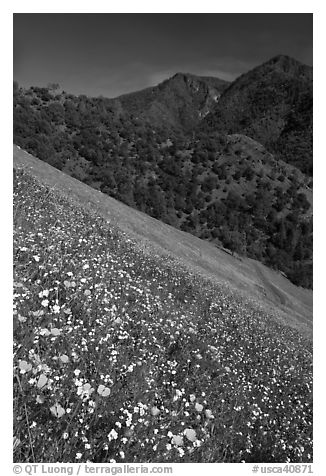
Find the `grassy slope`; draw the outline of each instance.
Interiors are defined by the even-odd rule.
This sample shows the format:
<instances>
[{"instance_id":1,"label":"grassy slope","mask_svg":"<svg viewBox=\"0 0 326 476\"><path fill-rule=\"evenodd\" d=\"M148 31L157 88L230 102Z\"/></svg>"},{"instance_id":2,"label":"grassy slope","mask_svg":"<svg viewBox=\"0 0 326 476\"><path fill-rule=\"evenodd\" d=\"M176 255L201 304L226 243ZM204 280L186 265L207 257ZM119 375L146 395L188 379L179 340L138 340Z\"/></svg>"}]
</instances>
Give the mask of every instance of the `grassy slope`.
<instances>
[{"instance_id":1,"label":"grassy slope","mask_svg":"<svg viewBox=\"0 0 326 476\"><path fill-rule=\"evenodd\" d=\"M280 319L288 324L301 329L306 335L311 334L312 326L312 291L296 287L280 274L253 260L244 258L240 260L233 257L205 241L171 227L123 204L93 189L66 175L22 150L14 146L14 166L28 169L31 174L39 178L45 183L52 186L71 197L84 207L92 210L136 239L143 249L160 254L166 253L180 260L183 265L215 281L229 285L235 290L242 292L247 296L262 303L266 309L274 309Z\"/></svg>"},{"instance_id":2,"label":"grassy slope","mask_svg":"<svg viewBox=\"0 0 326 476\"><path fill-rule=\"evenodd\" d=\"M92 190L16 150L14 194L14 305L14 400L15 462L124 462L308 462L312 460L312 348L310 342L293 329L279 324L255 304L211 280L203 279L199 273L191 274L176 261L165 255L144 254L128 236L102 218L90 202L101 197ZM140 234L140 225L147 224L146 238L150 239L150 224L157 223L129 210L130 226ZM168 227L152 230L154 238L167 248L172 242ZM228 277L237 270L225 259L223 267ZM245 270L250 266L239 262L248 290L251 284ZM105 197L105 204L115 208L117 203ZM194 248L193 253L200 252L207 256L205 249ZM201 269L209 276L208 264ZM115 220L122 218L116 209ZM17 170L24 165L28 172ZM189 245L181 250L192 250Z\"/></svg>"}]
</instances>

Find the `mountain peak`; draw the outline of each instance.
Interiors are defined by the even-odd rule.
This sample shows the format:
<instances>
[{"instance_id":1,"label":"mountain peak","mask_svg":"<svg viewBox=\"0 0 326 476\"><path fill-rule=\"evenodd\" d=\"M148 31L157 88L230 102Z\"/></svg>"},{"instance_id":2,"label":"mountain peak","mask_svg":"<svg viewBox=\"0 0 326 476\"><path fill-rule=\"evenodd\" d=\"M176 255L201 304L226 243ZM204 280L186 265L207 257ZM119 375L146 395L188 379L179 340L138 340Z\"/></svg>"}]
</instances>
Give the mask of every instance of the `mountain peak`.
<instances>
[{"instance_id":1,"label":"mountain peak","mask_svg":"<svg viewBox=\"0 0 326 476\"><path fill-rule=\"evenodd\" d=\"M275 56L262 65L263 68L267 66L289 74L294 74L305 75L312 76L312 67L305 64L289 56L280 54L280 55Z\"/></svg>"}]
</instances>

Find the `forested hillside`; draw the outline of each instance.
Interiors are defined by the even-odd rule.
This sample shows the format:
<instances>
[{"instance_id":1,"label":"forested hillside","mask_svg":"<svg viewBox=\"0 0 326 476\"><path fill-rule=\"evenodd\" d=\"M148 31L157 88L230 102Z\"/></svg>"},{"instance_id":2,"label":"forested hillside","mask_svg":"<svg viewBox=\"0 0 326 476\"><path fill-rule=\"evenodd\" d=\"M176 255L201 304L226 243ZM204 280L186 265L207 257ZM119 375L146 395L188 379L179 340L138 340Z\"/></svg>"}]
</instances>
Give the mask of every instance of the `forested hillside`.
<instances>
[{"instance_id":1,"label":"forested hillside","mask_svg":"<svg viewBox=\"0 0 326 476\"><path fill-rule=\"evenodd\" d=\"M300 165L305 155L297 155L298 168L282 160L290 158L277 153L277 147L291 148L291 139L297 132L284 127L274 146L275 155L270 152L271 141L266 141L265 146L255 140L250 128L240 131L234 125L228 130L220 130L208 119L229 96L236 82L225 90L227 84L217 79L197 77L179 74L157 87L115 99L93 98L68 94L54 87L23 89L14 84L14 142L41 159L86 183L160 220L238 253L258 259L270 266L281 270L296 284L306 287L312 287L312 179L303 172L311 171ZM292 112L297 121L303 117L297 112ZM248 110L255 124L256 116ZM246 98L247 88L241 95ZM306 139L307 152L310 146Z\"/></svg>"}]
</instances>

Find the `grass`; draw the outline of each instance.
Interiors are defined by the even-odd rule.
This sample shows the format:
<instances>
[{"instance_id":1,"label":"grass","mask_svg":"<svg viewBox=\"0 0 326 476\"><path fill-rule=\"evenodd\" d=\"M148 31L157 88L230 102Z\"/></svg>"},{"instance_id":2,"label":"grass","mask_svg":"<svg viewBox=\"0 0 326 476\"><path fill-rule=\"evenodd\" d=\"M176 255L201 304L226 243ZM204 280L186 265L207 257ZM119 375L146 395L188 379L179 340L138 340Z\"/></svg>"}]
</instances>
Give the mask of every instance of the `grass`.
<instances>
[{"instance_id":1,"label":"grass","mask_svg":"<svg viewBox=\"0 0 326 476\"><path fill-rule=\"evenodd\" d=\"M135 242L117 228L21 170L15 170L14 178L14 462L312 462L312 343L294 329L276 321L253 302L193 273L168 256L151 256L142 252Z\"/></svg>"}]
</instances>

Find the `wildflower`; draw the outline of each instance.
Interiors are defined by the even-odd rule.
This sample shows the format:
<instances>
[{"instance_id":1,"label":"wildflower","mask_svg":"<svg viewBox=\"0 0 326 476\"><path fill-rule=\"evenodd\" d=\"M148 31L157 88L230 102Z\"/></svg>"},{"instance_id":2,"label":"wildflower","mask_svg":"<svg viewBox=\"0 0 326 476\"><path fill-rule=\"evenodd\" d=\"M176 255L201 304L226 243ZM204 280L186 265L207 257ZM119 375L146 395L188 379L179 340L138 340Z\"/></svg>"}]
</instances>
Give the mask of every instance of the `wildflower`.
<instances>
[{"instance_id":1,"label":"wildflower","mask_svg":"<svg viewBox=\"0 0 326 476\"><path fill-rule=\"evenodd\" d=\"M60 360L64 363L67 363L69 361L69 357L67 355L63 354L60 356Z\"/></svg>"},{"instance_id":2,"label":"wildflower","mask_svg":"<svg viewBox=\"0 0 326 476\"><path fill-rule=\"evenodd\" d=\"M56 305L55 304L52 308L52 309L55 314L58 314L60 311L60 306Z\"/></svg>"},{"instance_id":3,"label":"wildflower","mask_svg":"<svg viewBox=\"0 0 326 476\"><path fill-rule=\"evenodd\" d=\"M178 448L178 452L180 457L183 457L185 453L183 449L182 448Z\"/></svg>"},{"instance_id":4,"label":"wildflower","mask_svg":"<svg viewBox=\"0 0 326 476\"><path fill-rule=\"evenodd\" d=\"M152 407L151 412L151 413L153 416L157 416L160 412L160 410L155 406L156 407Z\"/></svg>"},{"instance_id":5,"label":"wildflower","mask_svg":"<svg viewBox=\"0 0 326 476\"><path fill-rule=\"evenodd\" d=\"M36 262L39 262L40 258L40 257L36 255L34 256L33 257Z\"/></svg>"},{"instance_id":6,"label":"wildflower","mask_svg":"<svg viewBox=\"0 0 326 476\"><path fill-rule=\"evenodd\" d=\"M43 314L44 316L44 312L43 310L39 310L37 311L32 311L33 316L38 317L42 316Z\"/></svg>"},{"instance_id":7,"label":"wildflower","mask_svg":"<svg viewBox=\"0 0 326 476\"><path fill-rule=\"evenodd\" d=\"M47 384L48 379L45 374L41 374L39 378L37 383L37 387L41 389Z\"/></svg>"},{"instance_id":8,"label":"wildflower","mask_svg":"<svg viewBox=\"0 0 326 476\"><path fill-rule=\"evenodd\" d=\"M183 444L183 437L178 435L174 435L172 438L172 443L173 443L177 446L182 446Z\"/></svg>"},{"instance_id":9,"label":"wildflower","mask_svg":"<svg viewBox=\"0 0 326 476\"><path fill-rule=\"evenodd\" d=\"M28 363L24 360L22 361L20 361L19 366L21 375L22 374L23 374L31 370L32 369L32 365L29 363Z\"/></svg>"},{"instance_id":10,"label":"wildflower","mask_svg":"<svg viewBox=\"0 0 326 476\"><path fill-rule=\"evenodd\" d=\"M81 386L78 386L77 393L79 395L83 397L89 397L94 390L89 383L87 383Z\"/></svg>"},{"instance_id":11,"label":"wildflower","mask_svg":"<svg viewBox=\"0 0 326 476\"><path fill-rule=\"evenodd\" d=\"M184 433L187 439L192 442L196 441L196 431L192 429L187 428L187 429L184 430Z\"/></svg>"},{"instance_id":12,"label":"wildflower","mask_svg":"<svg viewBox=\"0 0 326 476\"><path fill-rule=\"evenodd\" d=\"M204 408L203 405L202 405L197 402L195 405L195 407L196 411L201 412L202 412L203 408Z\"/></svg>"},{"instance_id":13,"label":"wildflower","mask_svg":"<svg viewBox=\"0 0 326 476\"><path fill-rule=\"evenodd\" d=\"M83 454L79 452L77 453L76 454L75 458L79 460L80 458L81 460L82 455Z\"/></svg>"},{"instance_id":14,"label":"wildflower","mask_svg":"<svg viewBox=\"0 0 326 476\"><path fill-rule=\"evenodd\" d=\"M206 411L205 409L205 416L210 419L214 418L214 416L211 411L212 410L207 409Z\"/></svg>"},{"instance_id":15,"label":"wildflower","mask_svg":"<svg viewBox=\"0 0 326 476\"><path fill-rule=\"evenodd\" d=\"M102 396L102 397L106 397L110 395L111 391L107 386L106 388L103 384L99 385L97 390L98 394Z\"/></svg>"},{"instance_id":16,"label":"wildflower","mask_svg":"<svg viewBox=\"0 0 326 476\"><path fill-rule=\"evenodd\" d=\"M55 403L50 409L51 413L58 418L62 417L65 413L65 411L63 407L58 403Z\"/></svg>"},{"instance_id":17,"label":"wildflower","mask_svg":"<svg viewBox=\"0 0 326 476\"><path fill-rule=\"evenodd\" d=\"M42 300L41 304L43 307L47 307L49 304L49 300L47 299L43 300Z\"/></svg>"},{"instance_id":18,"label":"wildflower","mask_svg":"<svg viewBox=\"0 0 326 476\"><path fill-rule=\"evenodd\" d=\"M115 440L118 438L118 434L113 428L108 435L109 442L110 441L114 439Z\"/></svg>"},{"instance_id":19,"label":"wildflower","mask_svg":"<svg viewBox=\"0 0 326 476\"><path fill-rule=\"evenodd\" d=\"M39 295L40 298L44 297L48 297L49 293L49 290L44 290L40 292Z\"/></svg>"}]
</instances>

